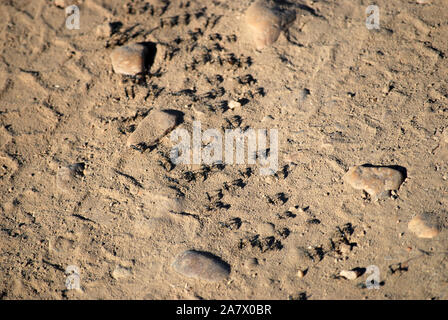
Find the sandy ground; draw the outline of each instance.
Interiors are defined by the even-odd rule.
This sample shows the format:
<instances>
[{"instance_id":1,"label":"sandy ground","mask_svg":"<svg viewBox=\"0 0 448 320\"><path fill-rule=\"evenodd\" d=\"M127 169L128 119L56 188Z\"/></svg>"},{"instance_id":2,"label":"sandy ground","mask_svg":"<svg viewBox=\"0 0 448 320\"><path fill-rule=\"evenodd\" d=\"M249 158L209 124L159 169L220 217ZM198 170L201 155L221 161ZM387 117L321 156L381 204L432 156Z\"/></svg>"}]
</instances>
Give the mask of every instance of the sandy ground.
<instances>
[{"instance_id":1,"label":"sandy ground","mask_svg":"<svg viewBox=\"0 0 448 320\"><path fill-rule=\"evenodd\" d=\"M375 1L380 9L380 30L369 30L365 27L367 0L281 2L281 6L297 11L297 18L272 46L257 52L242 17L252 1L139 1L73 0L80 7L80 30L70 30L65 27L66 12L52 1L1 0L0 13L0 299L448 299L447 235L444 230L434 239L421 239L408 230L408 223L417 213L432 212L443 218L447 215L448 195L448 3L443 0L431 0L422 5L413 0ZM185 115L180 127L191 131L193 120L201 121L202 128L275 128L279 130L279 171L273 176L259 175L259 165L192 166L171 164L168 156L173 143L165 136L154 149L139 151L126 146L127 137L151 110L176 109ZM350 167L366 163L377 165L397 165L406 168L407 177L395 196L376 202L344 183L342 177ZM170 266L178 254L189 249L207 251L220 257L232 267L229 279L213 282L184 277ZM109 56L115 46L144 41L156 44L155 58L148 75L136 79L114 73ZM365 288L366 272L353 281L338 277L340 271L377 265L381 284L378 290ZM66 290L67 266L79 267L81 290ZM78 163L80 176L63 182L64 166ZM243 106L227 109L231 100L243 100ZM100 27L111 23L116 27L110 35Z\"/></svg>"}]
</instances>

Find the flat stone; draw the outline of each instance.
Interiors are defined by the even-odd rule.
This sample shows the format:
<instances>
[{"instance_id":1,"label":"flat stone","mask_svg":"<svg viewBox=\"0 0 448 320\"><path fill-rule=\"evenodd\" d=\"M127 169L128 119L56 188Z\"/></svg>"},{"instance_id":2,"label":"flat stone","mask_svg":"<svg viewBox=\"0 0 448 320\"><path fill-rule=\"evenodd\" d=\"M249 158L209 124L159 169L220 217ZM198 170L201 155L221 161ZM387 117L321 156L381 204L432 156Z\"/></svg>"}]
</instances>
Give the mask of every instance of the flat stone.
<instances>
[{"instance_id":1,"label":"flat stone","mask_svg":"<svg viewBox=\"0 0 448 320\"><path fill-rule=\"evenodd\" d=\"M167 111L160 111L157 110L153 111L141 121L133 133L128 137L127 142L127 147L134 146L139 147L144 146L148 147L154 145L162 138L172 130L180 121L180 116L173 112Z\"/></svg>"},{"instance_id":2,"label":"flat stone","mask_svg":"<svg viewBox=\"0 0 448 320\"><path fill-rule=\"evenodd\" d=\"M117 280L124 278L130 277L132 274L131 268L120 266L122 265L118 265L114 270L112 273L112 277Z\"/></svg>"},{"instance_id":3,"label":"flat stone","mask_svg":"<svg viewBox=\"0 0 448 320\"><path fill-rule=\"evenodd\" d=\"M170 213L179 213L183 212L184 208L184 197L178 195L176 190L166 187L150 190L146 191L146 190L141 191L143 200L144 200L145 207L149 208L151 212L158 214L156 215L164 216Z\"/></svg>"},{"instance_id":4,"label":"flat stone","mask_svg":"<svg viewBox=\"0 0 448 320\"><path fill-rule=\"evenodd\" d=\"M441 224L438 218L435 214L431 213L425 213L415 216L408 224L408 229L415 234L420 238L426 238L428 239L436 237L440 233L441 229Z\"/></svg>"},{"instance_id":5,"label":"flat stone","mask_svg":"<svg viewBox=\"0 0 448 320\"><path fill-rule=\"evenodd\" d=\"M172 265L175 271L187 277L190 277L208 281L219 281L228 278L230 271L230 266L219 258L209 253L191 250L189 250L179 254Z\"/></svg>"},{"instance_id":6,"label":"flat stone","mask_svg":"<svg viewBox=\"0 0 448 320\"><path fill-rule=\"evenodd\" d=\"M127 75L136 75L142 73L146 71L146 63L148 60L148 49L145 45L136 43L119 47L113 50L110 56L112 63L113 68L115 73Z\"/></svg>"},{"instance_id":7,"label":"flat stone","mask_svg":"<svg viewBox=\"0 0 448 320\"><path fill-rule=\"evenodd\" d=\"M58 171L56 179L56 184L59 189L64 191L68 191L75 190L79 184L80 180L84 175L85 163L76 163L65 166L61 167Z\"/></svg>"},{"instance_id":8,"label":"flat stone","mask_svg":"<svg viewBox=\"0 0 448 320\"><path fill-rule=\"evenodd\" d=\"M274 6L271 1L262 0L258 0L251 5L247 10L245 16L245 20L251 35L252 36L257 50L261 50L273 44L278 38L282 30L286 30L296 17L295 12L291 11L283 11L279 8Z\"/></svg>"},{"instance_id":9,"label":"flat stone","mask_svg":"<svg viewBox=\"0 0 448 320\"><path fill-rule=\"evenodd\" d=\"M369 194L374 201L385 197L390 196L390 191L399 189L405 178L402 172L388 167L360 166L356 166L349 169L349 171L344 175L343 180L354 188L359 190L363 190Z\"/></svg>"}]
</instances>

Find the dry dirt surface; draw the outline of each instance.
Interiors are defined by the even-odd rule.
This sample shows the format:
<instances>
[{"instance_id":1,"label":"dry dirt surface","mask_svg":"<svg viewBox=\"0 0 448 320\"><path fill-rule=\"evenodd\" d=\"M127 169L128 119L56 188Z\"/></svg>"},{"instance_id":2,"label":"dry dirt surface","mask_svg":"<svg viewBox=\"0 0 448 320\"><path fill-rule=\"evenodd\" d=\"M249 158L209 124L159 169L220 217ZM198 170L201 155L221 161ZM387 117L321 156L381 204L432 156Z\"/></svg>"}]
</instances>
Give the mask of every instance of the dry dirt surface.
<instances>
[{"instance_id":1,"label":"dry dirt surface","mask_svg":"<svg viewBox=\"0 0 448 320\"><path fill-rule=\"evenodd\" d=\"M278 8L295 12L296 17L271 45L257 51L244 16L252 1L194 0L92 0L54 1L1 0L0 5L0 299L448 299L448 243L446 224L448 200L448 3L444 0L378 0L380 29L366 28L368 0L301 0L277 1ZM202 129L278 129L278 170L272 175L260 175L260 164L174 165L169 156L173 143L165 132L151 145L128 146L128 139L145 117L155 116L159 110L171 110L182 115L177 127L191 132L194 121L200 121ZM406 178L397 190L378 200L344 182L343 176L351 167L365 164L399 168ZM116 47L135 43L147 43L151 55L146 74L128 76L115 73L109 56ZM428 237L420 238L408 228L409 221L420 214L437 218L437 227L428 231L411 226ZM80 29L67 29L65 6L77 4L80 16ZM172 267L178 256L187 250L206 252L187 256L192 260L176 262L184 274ZM378 289L368 289L372 279L377 280Z\"/></svg>"}]
</instances>

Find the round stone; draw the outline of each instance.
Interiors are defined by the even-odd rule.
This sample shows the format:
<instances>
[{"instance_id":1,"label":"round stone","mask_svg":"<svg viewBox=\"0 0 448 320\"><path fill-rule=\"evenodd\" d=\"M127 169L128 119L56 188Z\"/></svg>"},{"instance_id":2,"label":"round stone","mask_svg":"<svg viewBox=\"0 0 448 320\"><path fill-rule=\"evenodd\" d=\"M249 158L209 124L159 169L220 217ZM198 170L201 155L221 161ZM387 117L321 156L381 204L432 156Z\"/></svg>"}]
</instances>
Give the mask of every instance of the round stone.
<instances>
[{"instance_id":1,"label":"round stone","mask_svg":"<svg viewBox=\"0 0 448 320\"><path fill-rule=\"evenodd\" d=\"M127 75L136 75L145 71L146 71L146 64L148 51L147 47L142 44L133 44L127 45L114 49L110 55L112 63L113 68L115 73Z\"/></svg>"},{"instance_id":2,"label":"round stone","mask_svg":"<svg viewBox=\"0 0 448 320\"><path fill-rule=\"evenodd\" d=\"M268 1L262 0L258 0L251 5L247 10L245 16L245 20L248 27L249 31L253 38L257 50L261 50L273 44L278 38L282 30L286 30L295 19L295 13L291 11L291 12L282 11L278 8L271 5Z\"/></svg>"}]
</instances>

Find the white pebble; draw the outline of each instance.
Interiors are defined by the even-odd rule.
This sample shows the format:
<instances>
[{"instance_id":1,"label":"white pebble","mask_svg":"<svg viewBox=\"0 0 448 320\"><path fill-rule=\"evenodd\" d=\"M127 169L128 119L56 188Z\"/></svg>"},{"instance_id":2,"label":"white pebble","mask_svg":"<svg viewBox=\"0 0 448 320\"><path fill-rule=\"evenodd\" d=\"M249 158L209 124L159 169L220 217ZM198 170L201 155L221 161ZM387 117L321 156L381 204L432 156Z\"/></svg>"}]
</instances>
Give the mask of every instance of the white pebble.
<instances>
[{"instance_id":1,"label":"white pebble","mask_svg":"<svg viewBox=\"0 0 448 320\"><path fill-rule=\"evenodd\" d=\"M357 271L352 270L348 271L344 270L340 272L340 276L341 276L349 280L356 280L354 279L358 278L359 274Z\"/></svg>"},{"instance_id":2,"label":"white pebble","mask_svg":"<svg viewBox=\"0 0 448 320\"><path fill-rule=\"evenodd\" d=\"M232 110L236 108L241 107L241 103L236 101L232 101L234 100L230 101L228 107L229 105L230 110L231 108Z\"/></svg>"}]
</instances>

